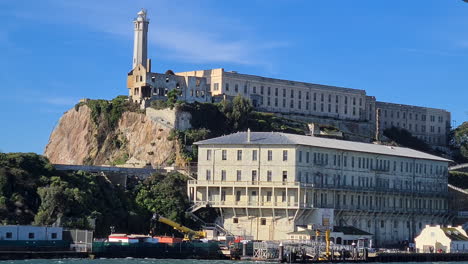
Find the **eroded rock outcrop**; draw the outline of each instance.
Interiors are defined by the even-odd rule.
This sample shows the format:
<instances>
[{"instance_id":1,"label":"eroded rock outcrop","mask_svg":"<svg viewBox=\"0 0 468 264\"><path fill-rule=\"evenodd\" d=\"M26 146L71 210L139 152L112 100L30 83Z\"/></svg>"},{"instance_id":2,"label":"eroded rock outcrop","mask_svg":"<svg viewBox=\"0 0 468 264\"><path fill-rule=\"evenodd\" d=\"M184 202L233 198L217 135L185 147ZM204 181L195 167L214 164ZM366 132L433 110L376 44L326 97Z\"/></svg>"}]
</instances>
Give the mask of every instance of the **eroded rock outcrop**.
<instances>
[{"instance_id":1,"label":"eroded rock outcrop","mask_svg":"<svg viewBox=\"0 0 468 264\"><path fill-rule=\"evenodd\" d=\"M149 118L141 112L124 111L116 124L110 125L104 120L105 116L101 115L96 116L92 109L85 104L83 104L68 111L62 116L52 133L44 153L52 163L57 164L120 165L140 167L146 165L156 166L170 164L176 160L176 140L170 139L171 128Z\"/></svg>"}]
</instances>

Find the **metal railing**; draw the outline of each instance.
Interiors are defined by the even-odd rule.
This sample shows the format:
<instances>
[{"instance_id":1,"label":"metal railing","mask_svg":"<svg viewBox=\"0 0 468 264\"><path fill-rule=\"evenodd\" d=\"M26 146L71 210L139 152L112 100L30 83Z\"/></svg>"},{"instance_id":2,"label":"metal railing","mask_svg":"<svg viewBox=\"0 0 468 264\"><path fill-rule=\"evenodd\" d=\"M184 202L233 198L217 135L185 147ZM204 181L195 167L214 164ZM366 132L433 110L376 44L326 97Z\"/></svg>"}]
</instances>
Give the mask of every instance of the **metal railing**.
<instances>
[{"instance_id":1,"label":"metal railing","mask_svg":"<svg viewBox=\"0 0 468 264\"><path fill-rule=\"evenodd\" d=\"M297 188L301 186L300 182L275 181L234 181L212 180L189 180L188 183L190 185L194 185L217 186L233 186L238 187L243 186L248 187L252 186L265 187L295 187Z\"/></svg>"},{"instance_id":2,"label":"metal railing","mask_svg":"<svg viewBox=\"0 0 468 264\"><path fill-rule=\"evenodd\" d=\"M223 207L221 206L236 207L263 207L268 208L275 207L279 208L283 207L298 208L312 208L314 207L310 204L294 202L272 202L250 201L216 201L211 200L207 201L196 201L192 207L192 212L195 211L197 207L203 207L208 205L211 206L216 206Z\"/></svg>"},{"instance_id":3,"label":"metal railing","mask_svg":"<svg viewBox=\"0 0 468 264\"><path fill-rule=\"evenodd\" d=\"M234 181L212 180L189 180L188 185L209 186L218 187L222 186L245 187L272 187L281 188L281 187L296 188L329 189L345 191L388 193L407 195L430 195L449 196L448 192L444 191L424 190L418 190L406 188L393 188L377 186L367 186L367 187L356 185L331 184L313 183L307 183L295 181L296 182L278 181Z\"/></svg>"}]
</instances>

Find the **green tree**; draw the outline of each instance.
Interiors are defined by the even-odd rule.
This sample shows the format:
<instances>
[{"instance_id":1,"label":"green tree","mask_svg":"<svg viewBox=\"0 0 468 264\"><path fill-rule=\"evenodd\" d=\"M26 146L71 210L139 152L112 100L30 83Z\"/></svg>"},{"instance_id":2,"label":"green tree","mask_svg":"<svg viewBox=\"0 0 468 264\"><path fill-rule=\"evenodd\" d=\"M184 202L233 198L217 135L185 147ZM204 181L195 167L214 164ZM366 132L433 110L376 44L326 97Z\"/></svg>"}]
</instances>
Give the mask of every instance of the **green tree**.
<instances>
[{"instance_id":1,"label":"green tree","mask_svg":"<svg viewBox=\"0 0 468 264\"><path fill-rule=\"evenodd\" d=\"M454 148L457 161L462 162L467 162L468 160L468 122L464 122L454 130L453 130L451 134L452 134L451 146Z\"/></svg>"},{"instance_id":2,"label":"green tree","mask_svg":"<svg viewBox=\"0 0 468 264\"><path fill-rule=\"evenodd\" d=\"M394 141L398 144L402 145L406 147L426 152L433 153L433 152L431 148L428 144L416 137L411 134L408 130L400 128L394 127L390 128L385 129L383 134L390 139Z\"/></svg>"},{"instance_id":3,"label":"green tree","mask_svg":"<svg viewBox=\"0 0 468 264\"><path fill-rule=\"evenodd\" d=\"M154 174L141 183L137 188L136 201L137 204L151 213L157 213L163 216L179 223L186 223L185 212L189 206L189 202L186 194L187 182L187 177L177 172L171 172L166 175L160 174Z\"/></svg>"},{"instance_id":4,"label":"green tree","mask_svg":"<svg viewBox=\"0 0 468 264\"><path fill-rule=\"evenodd\" d=\"M178 98L178 96L181 96L182 94L181 90L179 89L173 89L167 93L167 105L172 109L174 108Z\"/></svg>"},{"instance_id":5,"label":"green tree","mask_svg":"<svg viewBox=\"0 0 468 264\"><path fill-rule=\"evenodd\" d=\"M36 191L41 184L41 178L49 177L55 173L52 166L45 157L32 153L0 153L0 221L5 224L30 224L33 220L41 201Z\"/></svg>"},{"instance_id":6,"label":"green tree","mask_svg":"<svg viewBox=\"0 0 468 264\"><path fill-rule=\"evenodd\" d=\"M251 102L247 99L239 95L238 95L233 99L232 108L232 112L230 116L231 122L233 125L234 130L243 129L245 129L248 123L250 113L251 113L253 108Z\"/></svg>"}]
</instances>

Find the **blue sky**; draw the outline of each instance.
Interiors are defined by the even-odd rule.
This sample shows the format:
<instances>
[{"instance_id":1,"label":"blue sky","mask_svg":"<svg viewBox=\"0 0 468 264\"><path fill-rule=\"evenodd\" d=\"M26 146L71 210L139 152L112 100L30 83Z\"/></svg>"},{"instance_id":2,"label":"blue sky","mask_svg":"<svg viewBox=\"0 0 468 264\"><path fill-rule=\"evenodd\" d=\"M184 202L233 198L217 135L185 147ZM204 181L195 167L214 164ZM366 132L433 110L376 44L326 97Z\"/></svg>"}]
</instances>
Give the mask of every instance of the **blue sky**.
<instances>
[{"instance_id":1,"label":"blue sky","mask_svg":"<svg viewBox=\"0 0 468 264\"><path fill-rule=\"evenodd\" d=\"M361 89L383 101L441 108L451 111L456 125L468 120L468 4L460 0L310 0L220 1L216 0L186 1L169 0L123 1L0 0L0 79L1 83L0 124L0 152L43 152L49 136L62 114L69 109L81 98L100 98L109 99L121 94L127 94L126 74L131 68L133 41L132 20L141 7L148 8L150 21L149 38L149 56L153 62L153 71L164 72L168 69L183 71L221 67L243 73Z\"/></svg>"}]
</instances>

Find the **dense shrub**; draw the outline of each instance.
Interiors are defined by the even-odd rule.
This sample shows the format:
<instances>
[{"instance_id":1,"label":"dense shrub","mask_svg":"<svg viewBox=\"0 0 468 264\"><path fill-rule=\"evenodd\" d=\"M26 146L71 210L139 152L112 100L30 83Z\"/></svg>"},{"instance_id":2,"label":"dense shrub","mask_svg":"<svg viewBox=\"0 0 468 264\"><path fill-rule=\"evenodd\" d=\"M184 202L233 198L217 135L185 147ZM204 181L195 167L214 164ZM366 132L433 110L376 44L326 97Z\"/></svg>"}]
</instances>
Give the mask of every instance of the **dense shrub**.
<instances>
[{"instance_id":1,"label":"dense shrub","mask_svg":"<svg viewBox=\"0 0 468 264\"><path fill-rule=\"evenodd\" d=\"M454 153L454 160L460 163L464 163L468 162L468 122L465 122L455 129L451 131L451 136L450 145Z\"/></svg>"},{"instance_id":2,"label":"dense shrub","mask_svg":"<svg viewBox=\"0 0 468 264\"><path fill-rule=\"evenodd\" d=\"M96 236L104 236L109 233L109 226L115 226L119 230L134 232L146 232L149 225L148 217L141 214L144 210L137 206L134 200L134 192L113 186L103 177L83 172L70 172L56 171L45 157L32 153L0 153L0 217L2 224L25 224L49 225L57 222L66 227L81 228L92 228L90 220L96 220Z\"/></svg>"},{"instance_id":3,"label":"dense shrub","mask_svg":"<svg viewBox=\"0 0 468 264\"><path fill-rule=\"evenodd\" d=\"M152 102L151 100L150 107L155 109L158 110L164 109L168 108L167 102L164 100L153 100Z\"/></svg>"},{"instance_id":4,"label":"dense shrub","mask_svg":"<svg viewBox=\"0 0 468 264\"><path fill-rule=\"evenodd\" d=\"M468 173L463 172L451 171L450 170L448 180L449 184L453 185L459 188L466 189L468 189Z\"/></svg>"},{"instance_id":5,"label":"dense shrub","mask_svg":"<svg viewBox=\"0 0 468 264\"><path fill-rule=\"evenodd\" d=\"M418 138L413 136L408 130L400 128L394 127L390 128L388 128L384 130L383 135L394 141L398 144L402 145L406 147L426 152L432 153L433 151L431 147L426 143Z\"/></svg>"}]
</instances>

